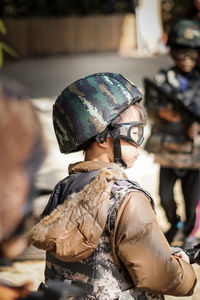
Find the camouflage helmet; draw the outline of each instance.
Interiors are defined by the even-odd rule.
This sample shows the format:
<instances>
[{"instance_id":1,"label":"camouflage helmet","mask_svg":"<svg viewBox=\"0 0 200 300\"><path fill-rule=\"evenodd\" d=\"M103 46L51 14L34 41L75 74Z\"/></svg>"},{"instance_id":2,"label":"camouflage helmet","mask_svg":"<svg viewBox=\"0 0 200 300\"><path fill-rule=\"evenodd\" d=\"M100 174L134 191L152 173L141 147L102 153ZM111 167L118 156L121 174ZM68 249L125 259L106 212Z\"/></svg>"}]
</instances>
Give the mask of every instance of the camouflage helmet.
<instances>
[{"instance_id":1,"label":"camouflage helmet","mask_svg":"<svg viewBox=\"0 0 200 300\"><path fill-rule=\"evenodd\" d=\"M190 20L185 19L181 20L180 20L173 25L169 33L167 45L171 47L183 47L196 48L200 48L200 26L198 22L194 20Z\"/></svg>"},{"instance_id":2,"label":"camouflage helmet","mask_svg":"<svg viewBox=\"0 0 200 300\"><path fill-rule=\"evenodd\" d=\"M114 119L131 105L141 100L142 99L142 95L138 89L133 84L120 74L108 73L97 73L78 80L67 87L66 87L58 97L53 107L53 120L54 128L61 153L68 153L84 149L85 144L100 133L104 131L111 122Z\"/></svg>"}]
</instances>

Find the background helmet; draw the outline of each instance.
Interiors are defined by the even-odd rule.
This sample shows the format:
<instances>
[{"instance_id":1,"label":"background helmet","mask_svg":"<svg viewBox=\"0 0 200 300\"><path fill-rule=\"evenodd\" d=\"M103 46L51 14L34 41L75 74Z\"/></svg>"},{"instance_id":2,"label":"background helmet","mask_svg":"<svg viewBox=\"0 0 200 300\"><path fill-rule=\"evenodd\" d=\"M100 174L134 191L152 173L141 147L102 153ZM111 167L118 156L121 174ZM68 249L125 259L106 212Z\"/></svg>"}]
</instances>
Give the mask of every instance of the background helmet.
<instances>
[{"instance_id":1,"label":"background helmet","mask_svg":"<svg viewBox=\"0 0 200 300\"><path fill-rule=\"evenodd\" d=\"M63 92L58 97L53 108L53 120L54 128L61 153L68 153L83 149L84 145L90 140L105 130L108 125L119 115L131 105L141 100L142 99L142 95L138 89L133 84L120 74L108 73L98 73L86 77L73 83L63 90Z\"/></svg>"},{"instance_id":2,"label":"background helmet","mask_svg":"<svg viewBox=\"0 0 200 300\"><path fill-rule=\"evenodd\" d=\"M184 19L186 20L181 20L174 24L171 29L168 36L168 40L167 45L171 47L185 47L196 48L200 48L200 26L198 22L194 20L190 20Z\"/></svg>"}]
</instances>

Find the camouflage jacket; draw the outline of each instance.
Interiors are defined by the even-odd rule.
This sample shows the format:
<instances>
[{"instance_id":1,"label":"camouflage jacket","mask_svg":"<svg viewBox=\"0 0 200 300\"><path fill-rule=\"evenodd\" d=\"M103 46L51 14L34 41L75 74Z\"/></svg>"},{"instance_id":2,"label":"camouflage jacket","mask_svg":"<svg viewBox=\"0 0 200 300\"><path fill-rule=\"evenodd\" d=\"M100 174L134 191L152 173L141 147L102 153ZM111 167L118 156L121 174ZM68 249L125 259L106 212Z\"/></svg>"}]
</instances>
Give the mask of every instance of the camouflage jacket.
<instances>
[{"instance_id":1,"label":"camouflage jacket","mask_svg":"<svg viewBox=\"0 0 200 300\"><path fill-rule=\"evenodd\" d=\"M46 273L46 280L51 279L70 280L78 286L83 286L87 294L83 299L163 299L163 294L178 295L191 295L196 282L196 277L192 267L179 258L171 255L171 249L159 228L153 206L153 199L136 183L128 180L123 170L114 164L110 164L91 162L81 162L70 168L71 174L66 180L75 175L85 173L85 177L89 174L89 183L82 187L79 176L77 180L80 184L71 184L70 193L62 204L58 205L50 214L45 216L33 229L30 235L30 240L35 246L47 250ZM60 188L59 195L63 189L62 184L57 186L57 192L53 192L54 198ZM52 199L50 199L49 212L51 209ZM77 190L80 185L82 190Z\"/></svg>"},{"instance_id":2,"label":"camouflage jacket","mask_svg":"<svg viewBox=\"0 0 200 300\"><path fill-rule=\"evenodd\" d=\"M162 88L163 94L146 83L145 88L145 104L152 124L151 133L146 143L145 148L149 153L155 153L155 161L159 163L163 166L175 168L200 169L200 135L195 140L191 140L188 136L188 129L195 121L195 117L192 117L192 111L198 111L198 115L200 115L200 104L199 100L200 94L200 75L198 70L196 70L191 78L180 77L175 67L169 69L166 71L162 70L155 76L154 81L158 87ZM171 122L160 117L158 113L161 108L166 108L181 114L180 120L176 122ZM187 114L184 110L181 110L177 103L169 100L170 96L177 98L180 103L191 113Z\"/></svg>"}]
</instances>

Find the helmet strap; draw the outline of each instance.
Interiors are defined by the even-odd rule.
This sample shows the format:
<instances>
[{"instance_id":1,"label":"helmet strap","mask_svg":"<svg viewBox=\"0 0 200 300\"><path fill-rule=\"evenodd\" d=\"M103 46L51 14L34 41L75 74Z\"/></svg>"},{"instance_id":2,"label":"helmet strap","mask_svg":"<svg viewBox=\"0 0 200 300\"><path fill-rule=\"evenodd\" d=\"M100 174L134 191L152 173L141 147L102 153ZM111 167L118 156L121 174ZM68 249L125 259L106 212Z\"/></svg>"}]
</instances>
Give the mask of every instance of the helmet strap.
<instances>
[{"instance_id":1,"label":"helmet strap","mask_svg":"<svg viewBox=\"0 0 200 300\"><path fill-rule=\"evenodd\" d=\"M112 137L113 141L114 151L114 162L121 165L122 167L127 168L127 164L125 162L122 158L121 153L121 147L119 134L119 130L117 129L113 130L115 131L110 131L108 127L104 130L104 131L96 136L96 140L100 143L104 143L106 141L107 137L108 136Z\"/></svg>"},{"instance_id":2,"label":"helmet strap","mask_svg":"<svg viewBox=\"0 0 200 300\"><path fill-rule=\"evenodd\" d=\"M104 131L98 134L95 138L100 144L104 143L107 139L108 133L109 132L108 127L104 130Z\"/></svg>"},{"instance_id":3,"label":"helmet strap","mask_svg":"<svg viewBox=\"0 0 200 300\"><path fill-rule=\"evenodd\" d=\"M121 148L120 139L118 135L117 137L113 138L114 152L114 162L118 164L120 164L123 166L121 167L127 168L127 164L125 162L122 158L121 153Z\"/></svg>"}]
</instances>

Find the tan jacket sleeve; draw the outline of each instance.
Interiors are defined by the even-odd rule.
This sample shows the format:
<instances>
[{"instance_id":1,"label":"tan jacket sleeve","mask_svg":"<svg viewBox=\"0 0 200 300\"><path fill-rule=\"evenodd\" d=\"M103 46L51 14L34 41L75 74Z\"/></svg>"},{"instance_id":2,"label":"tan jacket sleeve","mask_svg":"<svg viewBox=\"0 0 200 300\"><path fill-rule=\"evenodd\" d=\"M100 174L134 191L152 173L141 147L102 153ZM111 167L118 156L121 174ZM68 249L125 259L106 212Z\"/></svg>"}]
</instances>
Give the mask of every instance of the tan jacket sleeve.
<instances>
[{"instance_id":1,"label":"tan jacket sleeve","mask_svg":"<svg viewBox=\"0 0 200 300\"><path fill-rule=\"evenodd\" d=\"M143 193L139 192L131 192L126 197L119 209L117 215L114 238L115 236L115 247L117 255L123 263L128 271L135 285L139 288L156 293L178 296L192 295L196 282L196 276L193 267L180 258L171 255L171 249L167 241L159 227L156 216L149 201Z\"/></svg>"}]
</instances>

